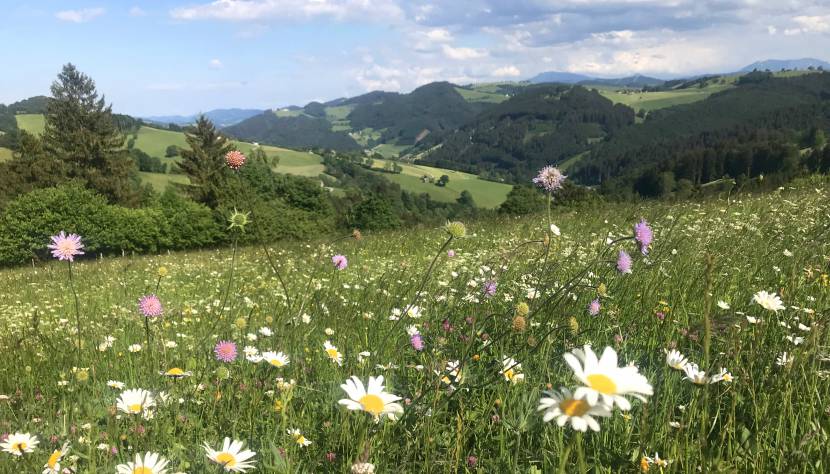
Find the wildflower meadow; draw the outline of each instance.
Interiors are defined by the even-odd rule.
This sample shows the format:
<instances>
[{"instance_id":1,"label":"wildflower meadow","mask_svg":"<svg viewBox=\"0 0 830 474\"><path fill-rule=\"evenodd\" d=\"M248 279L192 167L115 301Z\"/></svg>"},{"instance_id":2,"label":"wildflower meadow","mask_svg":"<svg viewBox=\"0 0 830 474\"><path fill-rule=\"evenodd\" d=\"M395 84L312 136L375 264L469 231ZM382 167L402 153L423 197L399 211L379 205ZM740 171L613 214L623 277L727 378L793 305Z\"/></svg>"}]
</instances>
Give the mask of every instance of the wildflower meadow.
<instances>
[{"instance_id":1,"label":"wildflower meadow","mask_svg":"<svg viewBox=\"0 0 830 474\"><path fill-rule=\"evenodd\" d=\"M55 260L0 272L0 473L208 473L231 472L325 473L452 472L510 473L589 472L824 472L830 469L830 350L827 322L830 294L830 188L825 178L809 178L771 193L679 203L607 204L587 209L550 207L543 215L449 223L445 226L363 234L359 231L326 240L145 256L107 257L84 251L83 236L68 228L42 243ZM555 168L545 168L535 181L554 204L564 176ZM240 201L226 231L241 234L251 218ZM226 162L233 170L244 166L246 157L237 151Z\"/></svg>"}]
</instances>

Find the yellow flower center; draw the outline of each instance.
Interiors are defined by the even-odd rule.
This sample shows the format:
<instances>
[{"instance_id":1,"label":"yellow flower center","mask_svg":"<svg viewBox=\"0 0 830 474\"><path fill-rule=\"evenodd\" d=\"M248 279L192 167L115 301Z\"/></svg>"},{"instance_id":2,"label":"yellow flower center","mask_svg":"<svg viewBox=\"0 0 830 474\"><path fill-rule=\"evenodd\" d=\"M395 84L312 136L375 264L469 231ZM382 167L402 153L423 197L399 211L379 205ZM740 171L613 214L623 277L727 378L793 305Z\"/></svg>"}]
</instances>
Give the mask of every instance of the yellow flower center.
<instances>
[{"instance_id":1,"label":"yellow flower center","mask_svg":"<svg viewBox=\"0 0 830 474\"><path fill-rule=\"evenodd\" d=\"M515 374L514 370L512 369L508 369L508 370L504 372L504 376L505 376L507 380L511 380L514 378Z\"/></svg>"},{"instance_id":2,"label":"yellow flower center","mask_svg":"<svg viewBox=\"0 0 830 474\"><path fill-rule=\"evenodd\" d=\"M216 457L216 461L220 464L227 467L234 467L236 464L236 459L234 455L230 453L226 452L221 452Z\"/></svg>"},{"instance_id":3,"label":"yellow flower center","mask_svg":"<svg viewBox=\"0 0 830 474\"><path fill-rule=\"evenodd\" d=\"M302 435L295 435L295 437L297 444L302 445L304 445L306 441L306 438Z\"/></svg>"},{"instance_id":4,"label":"yellow flower center","mask_svg":"<svg viewBox=\"0 0 830 474\"><path fill-rule=\"evenodd\" d=\"M169 370L165 373L169 376L180 376L184 375L184 371L180 368L173 368Z\"/></svg>"},{"instance_id":5,"label":"yellow flower center","mask_svg":"<svg viewBox=\"0 0 830 474\"><path fill-rule=\"evenodd\" d=\"M153 472L151 468L146 467L142 466L138 466L133 469L132 474L153 474Z\"/></svg>"},{"instance_id":6,"label":"yellow flower center","mask_svg":"<svg viewBox=\"0 0 830 474\"><path fill-rule=\"evenodd\" d=\"M47 466L52 469L54 469L60 459L62 454L60 450L55 450L50 456L47 462Z\"/></svg>"},{"instance_id":7,"label":"yellow flower center","mask_svg":"<svg viewBox=\"0 0 830 474\"><path fill-rule=\"evenodd\" d=\"M271 359L270 362L270 364L276 367L283 367L284 365L283 361L279 359Z\"/></svg>"},{"instance_id":8,"label":"yellow flower center","mask_svg":"<svg viewBox=\"0 0 830 474\"><path fill-rule=\"evenodd\" d=\"M592 374L587 376L587 380L590 387L598 392L608 395L617 394L617 387L614 381L607 376L602 374Z\"/></svg>"},{"instance_id":9,"label":"yellow flower center","mask_svg":"<svg viewBox=\"0 0 830 474\"><path fill-rule=\"evenodd\" d=\"M336 359L339 357L339 353L337 349L333 348L329 348L331 349L326 349L326 352L331 359Z\"/></svg>"},{"instance_id":10,"label":"yellow flower center","mask_svg":"<svg viewBox=\"0 0 830 474\"><path fill-rule=\"evenodd\" d=\"M374 416L378 416L383 410L385 405L382 399L377 395L371 394L367 394L360 398L359 402L364 410L374 415Z\"/></svg>"},{"instance_id":11,"label":"yellow flower center","mask_svg":"<svg viewBox=\"0 0 830 474\"><path fill-rule=\"evenodd\" d=\"M562 412L569 416L581 416L588 412L590 407L586 401L582 400L572 399L568 399L560 402L559 407Z\"/></svg>"},{"instance_id":12,"label":"yellow flower center","mask_svg":"<svg viewBox=\"0 0 830 474\"><path fill-rule=\"evenodd\" d=\"M14 443L12 446L12 451L23 452L27 447L27 446L26 442L17 442L19 443Z\"/></svg>"},{"instance_id":13,"label":"yellow flower center","mask_svg":"<svg viewBox=\"0 0 830 474\"><path fill-rule=\"evenodd\" d=\"M142 410L142 405L140 404L132 404L128 406L128 409L130 413L140 413Z\"/></svg>"}]
</instances>

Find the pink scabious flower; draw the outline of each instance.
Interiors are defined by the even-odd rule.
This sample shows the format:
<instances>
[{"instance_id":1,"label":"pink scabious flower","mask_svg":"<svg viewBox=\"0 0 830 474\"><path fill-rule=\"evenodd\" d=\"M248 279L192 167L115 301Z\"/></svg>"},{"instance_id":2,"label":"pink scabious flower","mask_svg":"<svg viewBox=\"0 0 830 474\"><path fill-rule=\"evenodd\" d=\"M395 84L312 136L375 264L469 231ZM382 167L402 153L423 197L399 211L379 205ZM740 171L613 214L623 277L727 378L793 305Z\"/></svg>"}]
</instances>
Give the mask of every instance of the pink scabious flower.
<instances>
[{"instance_id":1,"label":"pink scabious flower","mask_svg":"<svg viewBox=\"0 0 830 474\"><path fill-rule=\"evenodd\" d=\"M595 299L589 304L588 308L588 312L591 316L595 316L599 314L601 307L599 299Z\"/></svg>"},{"instance_id":2,"label":"pink scabious flower","mask_svg":"<svg viewBox=\"0 0 830 474\"><path fill-rule=\"evenodd\" d=\"M422 351L424 348L424 344L422 336L420 334L416 333L417 334L413 334L410 338L410 342L413 348L417 351Z\"/></svg>"},{"instance_id":3,"label":"pink scabious flower","mask_svg":"<svg viewBox=\"0 0 830 474\"><path fill-rule=\"evenodd\" d=\"M645 219L641 219L641 221L634 226L634 237L640 248L641 253L644 255L648 255L649 248L653 240L653 232Z\"/></svg>"},{"instance_id":4,"label":"pink scabious flower","mask_svg":"<svg viewBox=\"0 0 830 474\"><path fill-rule=\"evenodd\" d=\"M81 255L85 254L82 250L84 246L79 235L75 234L66 234L63 230L60 233L51 237L51 241L52 243L47 246L51 251L53 257L59 260L66 260L73 263L75 255Z\"/></svg>"},{"instance_id":5,"label":"pink scabious flower","mask_svg":"<svg viewBox=\"0 0 830 474\"><path fill-rule=\"evenodd\" d=\"M237 347L235 343L231 341L222 340L218 342L215 346L214 351L216 359L223 362L232 362L236 359L237 355Z\"/></svg>"},{"instance_id":6,"label":"pink scabious flower","mask_svg":"<svg viewBox=\"0 0 830 474\"><path fill-rule=\"evenodd\" d=\"M148 318L161 316L163 313L163 307L158 297L154 294L142 296L139 300L139 309L143 316L148 317Z\"/></svg>"},{"instance_id":7,"label":"pink scabious flower","mask_svg":"<svg viewBox=\"0 0 830 474\"><path fill-rule=\"evenodd\" d=\"M489 280L484 283L483 288L483 292L486 297L491 297L495 295L497 290L497 282L493 280Z\"/></svg>"},{"instance_id":8,"label":"pink scabious flower","mask_svg":"<svg viewBox=\"0 0 830 474\"><path fill-rule=\"evenodd\" d=\"M632 274L632 259L630 255L624 250L620 250L618 256L616 265L619 272L623 274Z\"/></svg>"},{"instance_id":9,"label":"pink scabious flower","mask_svg":"<svg viewBox=\"0 0 830 474\"><path fill-rule=\"evenodd\" d=\"M551 193L559 189L563 186L563 182L568 177L560 172L558 168L551 166L547 166L540 170L537 176L532 181L533 183Z\"/></svg>"},{"instance_id":10,"label":"pink scabious flower","mask_svg":"<svg viewBox=\"0 0 830 474\"><path fill-rule=\"evenodd\" d=\"M345 269L348 265L348 263L347 258L343 255L337 254L339 255L334 255L332 258L332 262L337 270L341 270Z\"/></svg>"},{"instance_id":11,"label":"pink scabious flower","mask_svg":"<svg viewBox=\"0 0 830 474\"><path fill-rule=\"evenodd\" d=\"M242 153L236 150L232 150L225 155L225 160L228 167L234 170L238 170L245 164L246 160L246 156Z\"/></svg>"},{"instance_id":12,"label":"pink scabious flower","mask_svg":"<svg viewBox=\"0 0 830 474\"><path fill-rule=\"evenodd\" d=\"M447 255L450 259L451 258L455 257L456 253L454 250L451 249L447 251Z\"/></svg>"}]
</instances>

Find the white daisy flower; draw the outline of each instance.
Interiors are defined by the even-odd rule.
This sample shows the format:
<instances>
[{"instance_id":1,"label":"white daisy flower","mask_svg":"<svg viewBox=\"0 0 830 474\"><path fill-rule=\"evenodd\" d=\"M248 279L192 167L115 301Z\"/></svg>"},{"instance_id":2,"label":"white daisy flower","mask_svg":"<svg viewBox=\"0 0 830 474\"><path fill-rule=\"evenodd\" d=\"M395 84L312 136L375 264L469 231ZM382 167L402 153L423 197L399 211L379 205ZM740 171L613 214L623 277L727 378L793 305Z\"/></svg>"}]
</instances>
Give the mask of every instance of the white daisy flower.
<instances>
[{"instance_id":1,"label":"white daisy flower","mask_svg":"<svg viewBox=\"0 0 830 474\"><path fill-rule=\"evenodd\" d=\"M64 443L62 447L53 451L44 467L42 474L57 474L61 473L61 466L60 462L64 456L68 453L69 449L69 443Z\"/></svg>"},{"instance_id":2,"label":"white daisy flower","mask_svg":"<svg viewBox=\"0 0 830 474\"><path fill-rule=\"evenodd\" d=\"M156 405L154 397L149 391L142 389L132 389L122 392L117 401L117 408L124 413L135 415L142 414L146 414L152 410Z\"/></svg>"},{"instance_id":3,"label":"white daisy flower","mask_svg":"<svg viewBox=\"0 0 830 474\"><path fill-rule=\"evenodd\" d=\"M117 474L166 474L168 470L166 467L170 462L156 453L146 452L143 458L138 454L135 455L135 461L116 466Z\"/></svg>"},{"instance_id":4,"label":"white daisy flower","mask_svg":"<svg viewBox=\"0 0 830 474\"><path fill-rule=\"evenodd\" d=\"M684 367L685 379L697 385L705 385L709 383L710 379L702 369L701 371L697 365L698 364L690 363Z\"/></svg>"},{"instance_id":5,"label":"white daisy flower","mask_svg":"<svg viewBox=\"0 0 830 474\"><path fill-rule=\"evenodd\" d=\"M340 366L342 366L343 356L338 350L336 346L334 346L328 339L324 343L324 349L329 359L336 363Z\"/></svg>"},{"instance_id":6,"label":"white daisy flower","mask_svg":"<svg viewBox=\"0 0 830 474\"><path fill-rule=\"evenodd\" d=\"M125 388L125 384L123 382L111 380L107 380L107 386L114 389L122 390Z\"/></svg>"},{"instance_id":7,"label":"white daisy flower","mask_svg":"<svg viewBox=\"0 0 830 474\"><path fill-rule=\"evenodd\" d=\"M403 406L396 402L402 398L384 391L384 376L370 377L366 388L357 376L353 376L340 386L347 394L349 398L344 398L337 402L350 410L362 410L374 416L375 420L379 419L381 415L385 415L391 419L396 419L397 415L403 413Z\"/></svg>"},{"instance_id":8,"label":"white daisy flower","mask_svg":"<svg viewBox=\"0 0 830 474\"><path fill-rule=\"evenodd\" d=\"M666 359L666 363L673 369L682 371L689 362L687 358L680 353L680 352L676 350L672 350L667 352Z\"/></svg>"},{"instance_id":9,"label":"white daisy flower","mask_svg":"<svg viewBox=\"0 0 830 474\"><path fill-rule=\"evenodd\" d=\"M766 309L775 312L785 309L781 299L776 293L769 293L762 290L757 293L753 296L752 301Z\"/></svg>"},{"instance_id":10,"label":"white daisy flower","mask_svg":"<svg viewBox=\"0 0 830 474\"><path fill-rule=\"evenodd\" d=\"M298 445L302 447L306 447L313 443L309 440L301 433L300 429L288 429L287 432L290 436L292 436L294 440Z\"/></svg>"},{"instance_id":11,"label":"white daisy flower","mask_svg":"<svg viewBox=\"0 0 830 474\"><path fill-rule=\"evenodd\" d=\"M291 362L288 356L282 352L267 351L262 353L262 360L263 360L273 366L279 368L286 366Z\"/></svg>"},{"instance_id":12,"label":"white daisy flower","mask_svg":"<svg viewBox=\"0 0 830 474\"><path fill-rule=\"evenodd\" d=\"M257 454L249 450L243 450L244 442L236 440L235 441L225 436L222 447L219 451L213 450L206 442L203 446L206 452L208 459L220 465L225 471L244 472L254 467L254 461L248 461Z\"/></svg>"},{"instance_id":13,"label":"white daisy flower","mask_svg":"<svg viewBox=\"0 0 830 474\"><path fill-rule=\"evenodd\" d=\"M512 358L503 355L502 362L502 369L501 373L506 381L516 384L523 381L525 377L522 372L522 365Z\"/></svg>"},{"instance_id":14,"label":"white daisy flower","mask_svg":"<svg viewBox=\"0 0 830 474\"><path fill-rule=\"evenodd\" d=\"M21 456L24 454L33 452L35 448L39 443L38 437L27 433L15 433L8 436L4 442L0 443L0 449L15 456Z\"/></svg>"},{"instance_id":15,"label":"white daisy flower","mask_svg":"<svg viewBox=\"0 0 830 474\"><path fill-rule=\"evenodd\" d=\"M602 402L592 406L583 398L575 398L569 389L562 387L559 392L555 391L545 391L539 403L538 411L544 411L543 421L548 422L554 419L560 428L569 422L574 430L584 432L589 428L593 431L600 431L599 423L594 419L595 416L606 417L611 415L610 408Z\"/></svg>"},{"instance_id":16,"label":"white daisy flower","mask_svg":"<svg viewBox=\"0 0 830 474\"><path fill-rule=\"evenodd\" d=\"M621 410L626 411L632 407L625 395L630 395L644 402L646 396L653 395L653 389L646 378L640 374L637 367L632 365L621 367L617 366L618 360L617 353L610 347L605 348L599 360L589 345L585 345L583 349L576 349L569 353L564 354L564 358L573 371L577 379L586 385L575 390L575 398L584 399L591 405L596 405L599 398L612 408L616 404Z\"/></svg>"}]
</instances>

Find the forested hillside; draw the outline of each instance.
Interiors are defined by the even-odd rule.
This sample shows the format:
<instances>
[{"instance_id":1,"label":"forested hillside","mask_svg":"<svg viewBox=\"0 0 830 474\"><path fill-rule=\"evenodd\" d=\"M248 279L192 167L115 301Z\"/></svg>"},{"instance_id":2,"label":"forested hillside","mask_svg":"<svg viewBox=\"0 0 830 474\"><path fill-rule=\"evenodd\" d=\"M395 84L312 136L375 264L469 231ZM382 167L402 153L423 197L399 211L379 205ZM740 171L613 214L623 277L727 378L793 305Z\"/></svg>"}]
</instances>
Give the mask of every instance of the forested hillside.
<instances>
[{"instance_id":1,"label":"forested hillside","mask_svg":"<svg viewBox=\"0 0 830 474\"><path fill-rule=\"evenodd\" d=\"M785 177L797 171L800 158L798 149L812 146L810 136L817 130L827 130L830 125L830 74L823 73L789 78L776 78L763 74L743 80L739 87L716 94L701 102L664 109L650 113L644 123L621 130L597 146L575 166L571 173L574 178L586 184L602 184L607 191L632 189L643 195L658 195L669 191L675 180L687 180L696 186L725 176L741 179L780 173Z\"/></svg>"},{"instance_id":2,"label":"forested hillside","mask_svg":"<svg viewBox=\"0 0 830 474\"><path fill-rule=\"evenodd\" d=\"M293 148L309 148L316 147L343 150L355 150L360 147L347 133L332 131L330 123L324 119L300 115L292 117L279 117L272 111L267 111L233 126L224 129L227 133L236 138L248 141Z\"/></svg>"},{"instance_id":3,"label":"forested hillside","mask_svg":"<svg viewBox=\"0 0 830 474\"><path fill-rule=\"evenodd\" d=\"M544 85L528 88L523 92L485 111L470 123L445 136L424 141L422 160L437 166L484 174L493 178L502 178L512 181L530 178L541 167L551 163L556 163L587 150L595 142L623 127L633 124L635 119L633 109L620 105L616 105L595 91L576 86Z\"/></svg>"}]
</instances>

